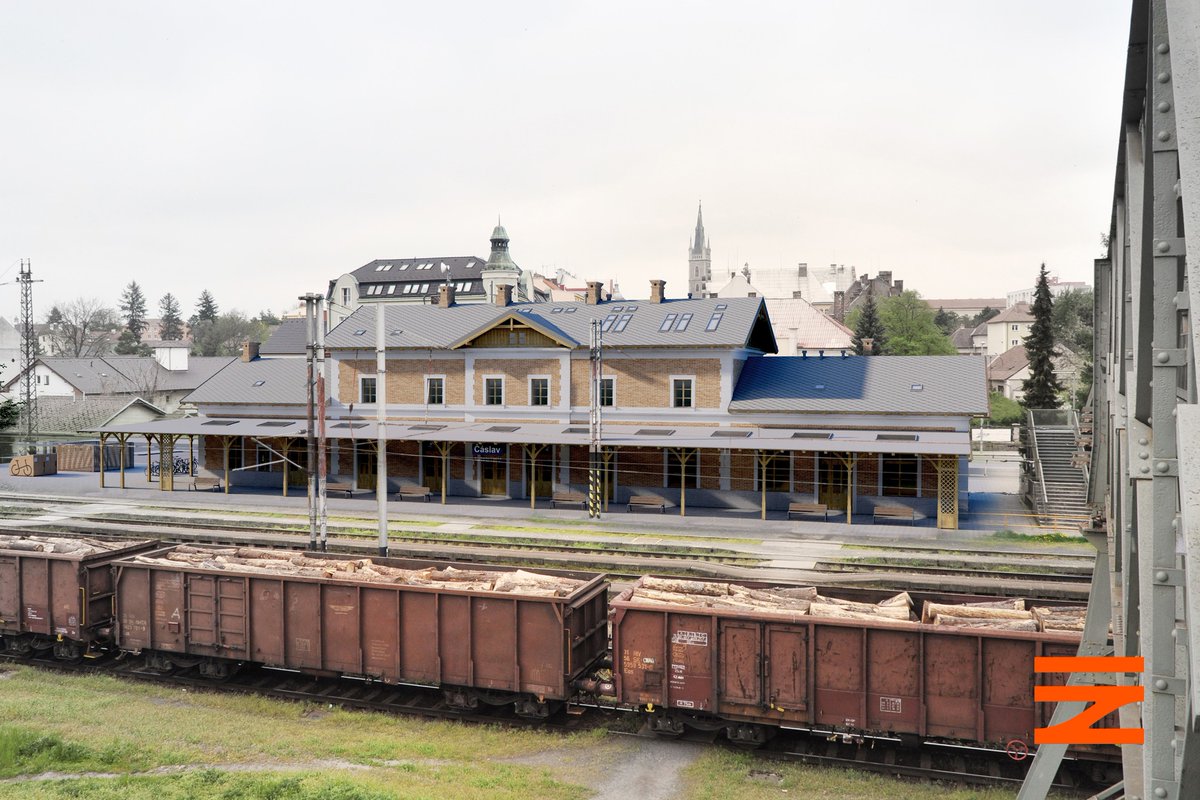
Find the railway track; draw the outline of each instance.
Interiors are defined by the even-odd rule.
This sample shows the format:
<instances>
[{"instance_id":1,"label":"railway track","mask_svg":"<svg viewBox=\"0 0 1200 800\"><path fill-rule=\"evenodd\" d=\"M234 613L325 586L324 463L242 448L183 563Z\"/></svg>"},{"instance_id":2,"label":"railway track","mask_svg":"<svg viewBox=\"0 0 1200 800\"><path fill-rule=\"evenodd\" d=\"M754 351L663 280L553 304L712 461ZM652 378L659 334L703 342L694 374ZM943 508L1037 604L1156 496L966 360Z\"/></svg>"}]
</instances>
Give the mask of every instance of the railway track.
<instances>
[{"instance_id":1,"label":"railway track","mask_svg":"<svg viewBox=\"0 0 1200 800\"><path fill-rule=\"evenodd\" d=\"M201 677L186 668L164 672L147 668L140 658L118 658L109 654L75 663L59 661L48 656L18 657L0 653L0 664L25 665L64 674L100 674L125 680L189 688L198 691L229 691L294 702L326 705L428 719L553 731L564 733L603 727L609 735L649 739L663 739L643 727L634 733L623 729L619 719L638 712L604 705L574 706L573 710L561 709L546 720L525 719L501 707L485 706L474 712L449 706L435 688L395 686L354 679L331 677L321 678L261 667L247 668L222 681ZM955 747L926 743L921 747L906 746L900 739L847 737L828 731L783 730L765 747L752 751L726 742L718 731L689 731L679 739L751 753L768 767L774 761L866 771L933 783L975 786L1020 786L1028 761L1013 761L1000 751ZM1097 785L1094 773L1105 765L1088 764L1077 770L1069 763L1054 786L1062 791Z\"/></svg>"}]
</instances>

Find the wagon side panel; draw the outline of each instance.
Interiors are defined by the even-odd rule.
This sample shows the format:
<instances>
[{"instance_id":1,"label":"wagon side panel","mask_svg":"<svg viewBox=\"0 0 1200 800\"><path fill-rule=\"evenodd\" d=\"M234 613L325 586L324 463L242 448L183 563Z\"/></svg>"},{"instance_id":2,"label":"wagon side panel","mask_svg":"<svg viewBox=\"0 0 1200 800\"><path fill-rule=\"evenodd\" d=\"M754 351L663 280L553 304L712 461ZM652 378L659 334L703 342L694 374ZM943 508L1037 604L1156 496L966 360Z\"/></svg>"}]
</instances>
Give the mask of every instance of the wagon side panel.
<instances>
[{"instance_id":1,"label":"wagon side panel","mask_svg":"<svg viewBox=\"0 0 1200 800\"><path fill-rule=\"evenodd\" d=\"M666 705L665 685L666 656L665 649L666 613L633 609L621 609L615 619L614 650L614 670L620 676L618 689L621 700L627 704L640 705L651 703L658 705Z\"/></svg>"},{"instance_id":2,"label":"wagon side panel","mask_svg":"<svg viewBox=\"0 0 1200 800\"><path fill-rule=\"evenodd\" d=\"M284 600L284 581L277 578L250 578L249 607L250 636L251 642L250 659L271 666L281 666L286 664L286 620Z\"/></svg>"},{"instance_id":3,"label":"wagon side panel","mask_svg":"<svg viewBox=\"0 0 1200 800\"><path fill-rule=\"evenodd\" d=\"M975 740L980 714L978 643L977 637L962 635L938 635L930 634L925 636L924 670L925 698L927 714L927 735L968 740Z\"/></svg>"},{"instance_id":4,"label":"wagon side panel","mask_svg":"<svg viewBox=\"0 0 1200 800\"><path fill-rule=\"evenodd\" d=\"M471 642L472 686L485 689L517 691L519 687L517 644L519 622L533 610L527 607L548 604L485 596L470 598L471 620ZM550 639L538 640L536 647L541 651L543 660L548 658L555 666L560 659L561 625L558 630L551 630Z\"/></svg>"},{"instance_id":5,"label":"wagon side panel","mask_svg":"<svg viewBox=\"0 0 1200 800\"><path fill-rule=\"evenodd\" d=\"M572 647L563 645L564 640L570 633L565 633L561 616L561 606L550 603L523 602L519 604L519 614L517 638L517 654L520 685L520 691L535 695L560 699L566 695L565 674L582 668L564 663L564 652L569 657Z\"/></svg>"},{"instance_id":6,"label":"wagon side panel","mask_svg":"<svg viewBox=\"0 0 1200 800\"><path fill-rule=\"evenodd\" d=\"M438 652L438 644L443 635L439 628L439 596L432 593L402 590L400 600L400 615L397 621L400 644L401 677L404 681L419 684L436 685L440 682L441 668Z\"/></svg>"},{"instance_id":7,"label":"wagon side panel","mask_svg":"<svg viewBox=\"0 0 1200 800\"><path fill-rule=\"evenodd\" d=\"M859 628L817 624L814 628L815 718L816 722L837 727L860 727L865 723L864 648L865 629Z\"/></svg>"},{"instance_id":8,"label":"wagon side panel","mask_svg":"<svg viewBox=\"0 0 1200 800\"><path fill-rule=\"evenodd\" d=\"M874 629L868 628L867 683L867 728L871 730L904 733L918 733L920 722L920 635L919 631Z\"/></svg>"},{"instance_id":9,"label":"wagon side panel","mask_svg":"<svg viewBox=\"0 0 1200 800\"><path fill-rule=\"evenodd\" d=\"M361 627L363 640L363 672L371 677L388 682L398 682L401 678L400 604L404 595L397 587L375 588L362 589Z\"/></svg>"}]
</instances>

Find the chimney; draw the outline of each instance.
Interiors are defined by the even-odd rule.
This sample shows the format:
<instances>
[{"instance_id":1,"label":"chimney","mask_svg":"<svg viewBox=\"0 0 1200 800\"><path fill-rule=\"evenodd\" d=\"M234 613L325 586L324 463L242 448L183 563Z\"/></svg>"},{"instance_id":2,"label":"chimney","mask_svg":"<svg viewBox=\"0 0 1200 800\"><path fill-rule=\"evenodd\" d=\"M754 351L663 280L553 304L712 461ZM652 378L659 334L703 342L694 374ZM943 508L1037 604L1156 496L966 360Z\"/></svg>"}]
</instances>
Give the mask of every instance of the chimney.
<instances>
[{"instance_id":1,"label":"chimney","mask_svg":"<svg viewBox=\"0 0 1200 800\"><path fill-rule=\"evenodd\" d=\"M652 279L650 282L650 296L649 301L652 303L662 303L665 298L665 280L659 279Z\"/></svg>"},{"instance_id":2,"label":"chimney","mask_svg":"<svg viewBox=\"0 0 1200 800\"><path fill-rule=\"evenodd\" d=\"M601 302L602 282L596 281L588 281L586 285L585 303L589 305L596 305Z\"/></svg>"},{"instance_id":3,"label":"chimney","mask_svg":"<svg viewBox=\"0 0 1200 800\"><path fill-rule=\"evenodd\" d=\"M507 306L511 304L512 296L512 286L507 284L499 284L495 286L495 294L494 301L497 306Z\"/></svg>"},{"instance_id":4,"label":"chimney","mask_svg":"<svg viewBox=\"0 0 1200 800\"><path fill-rule=\"evenodd\" d=\"M438 307L443 308L447 308L455 304L455 290L453 286L448 284L444 284L439 287Z\"/></svg>"},{"instance_id":5,"label":"chimney","mask_svg":"<svg viewBox=\"0 0 1200 800\"><path fill-rule=\"evenodd\" d=\"M890 287L892 284L892 273L889 269L888 271L879 271L877 274L877 280L881 281Z\"/></svg>"},{"instance_id":6,"label":"chimney","mask_svg":"<svg viewBox=\"0 0 1200 800\"><path fill-rule=\"evenodd\" d=\"M873 337L863 337L861 340L863 352L863 356L868 356L873 355Z\"/></svg>"},{"instance_id":7,"label":"chimney","mask_svg":"<svg viewBox=\"0 0 1200 800\"><path fill-rule=\"evenodd\" d=\"M832 311L833 318L839 322L844 322L845 312L845 291L838 290L834 292L834 297Z\"/></svg>"},{"instance_id":8,"label":"chimney","mask_svg":"<svg viewBox=\"0 0 1200 800\"><path fill-rule=\"evenodd\" d=\"M259 353L260 343L247 340L242 343L241 361L245 362L249 362L259 358Z\"/></svg>"},{"instance_id":9,"label":"chimney","mask_svg":"<svg viewBox=\"0 0 1200 800\"><path fill-rule=\"evenodd\" d=\"M904 289L904 280L896 280L894 283L894 287L898 293L902 293Z\"/></svg>"},{"instance_id":10,"label":"chimney","mask_svg":"<svg viewBox=\"0 0 1200 800\"><path fill-rule=\"evenodd\" d=\"M808 271L807 263L801 262L798 266L798 275L801 277L807 277Z\"/></svg>"}]
</instances>

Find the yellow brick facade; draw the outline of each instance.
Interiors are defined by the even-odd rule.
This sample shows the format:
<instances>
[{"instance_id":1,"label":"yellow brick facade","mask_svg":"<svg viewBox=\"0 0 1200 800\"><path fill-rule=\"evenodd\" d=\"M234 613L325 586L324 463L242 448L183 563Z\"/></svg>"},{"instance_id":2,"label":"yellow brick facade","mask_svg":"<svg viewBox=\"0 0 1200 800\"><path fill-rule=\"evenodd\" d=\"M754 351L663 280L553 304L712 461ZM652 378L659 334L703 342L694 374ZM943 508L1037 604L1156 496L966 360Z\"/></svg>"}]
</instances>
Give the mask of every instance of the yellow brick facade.
<instances>
[{"instance_id":1,"label":"yellow brick facade","mask_svg":"<svg viewBox=\"0 0 1200 800\"><path fill-rule=\"evenodd\" d=\"M500 376L504 378L504 406L529 406L529 377L534 376L549 376L550 406L555 408L560 402L561 363L556 359L489 359L477 358L474 363L473 404L484 405L484 378L490 376Z\"/></svg>"},{"instance_id":2,"label":"yellow brick facade","mask_svg":"<svg viewBox=\"0 0 1200 800\"><path fill-rule=\"evenodd\" d=\"M609 359L603 363L604 377L615 377L616 407L668 408L672 406L672 392L671 376L694 376L693 393L693 407L704 409L716 409L720 407L721 391L721 360L716 358L673 359L669 358L640 359ZM590 361L575 359L571 363L571 376L572 406L585 406L589 404Z\"/></svg>"},{"instance_id":3,"label":"yellow brick facade","mask_svg":"<svg viewBox=\"0 0 1200 800\"><path fill-rule=\"evenodd\" d=\"M425 403L425 376L444 376L444 400L447 405L462 405L464 400L465 364L460 360L434 359L430 360L389 360L387 366L387 391L386 400L388 404L418 405ZM374 359L340 360L338 388L338 398L345 403L359 403L359 377L376 377L376 364Z\"/></svg>"}]
</instances>

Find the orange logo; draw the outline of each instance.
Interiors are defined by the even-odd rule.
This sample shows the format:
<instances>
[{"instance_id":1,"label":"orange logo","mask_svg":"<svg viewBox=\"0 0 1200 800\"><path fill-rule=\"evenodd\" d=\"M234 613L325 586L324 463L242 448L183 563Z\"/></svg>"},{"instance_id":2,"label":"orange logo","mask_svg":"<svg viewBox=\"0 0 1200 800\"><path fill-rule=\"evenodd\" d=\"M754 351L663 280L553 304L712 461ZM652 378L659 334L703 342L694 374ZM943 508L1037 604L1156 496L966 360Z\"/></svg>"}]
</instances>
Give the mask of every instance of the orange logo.
<instances>
[{"instance_id":1,"label":"orange logo","mask_svg":"<svg viewBox=\"0 0 1200 800\"><path fill-rule=\"evenodd\" d=\"M1034 744L1144 744L1144 732L1143 728L1094 728L1097 722L1126 704L1144 701L1145 686L1102 685L1050 686L1034 686L1034 702L1091 702L1079 714L1059 724L1034 730ZM1036 673L1140 673L1144 671L1144 657L1034 657L1034 669Z\"/></svg>"}]
</instances>

